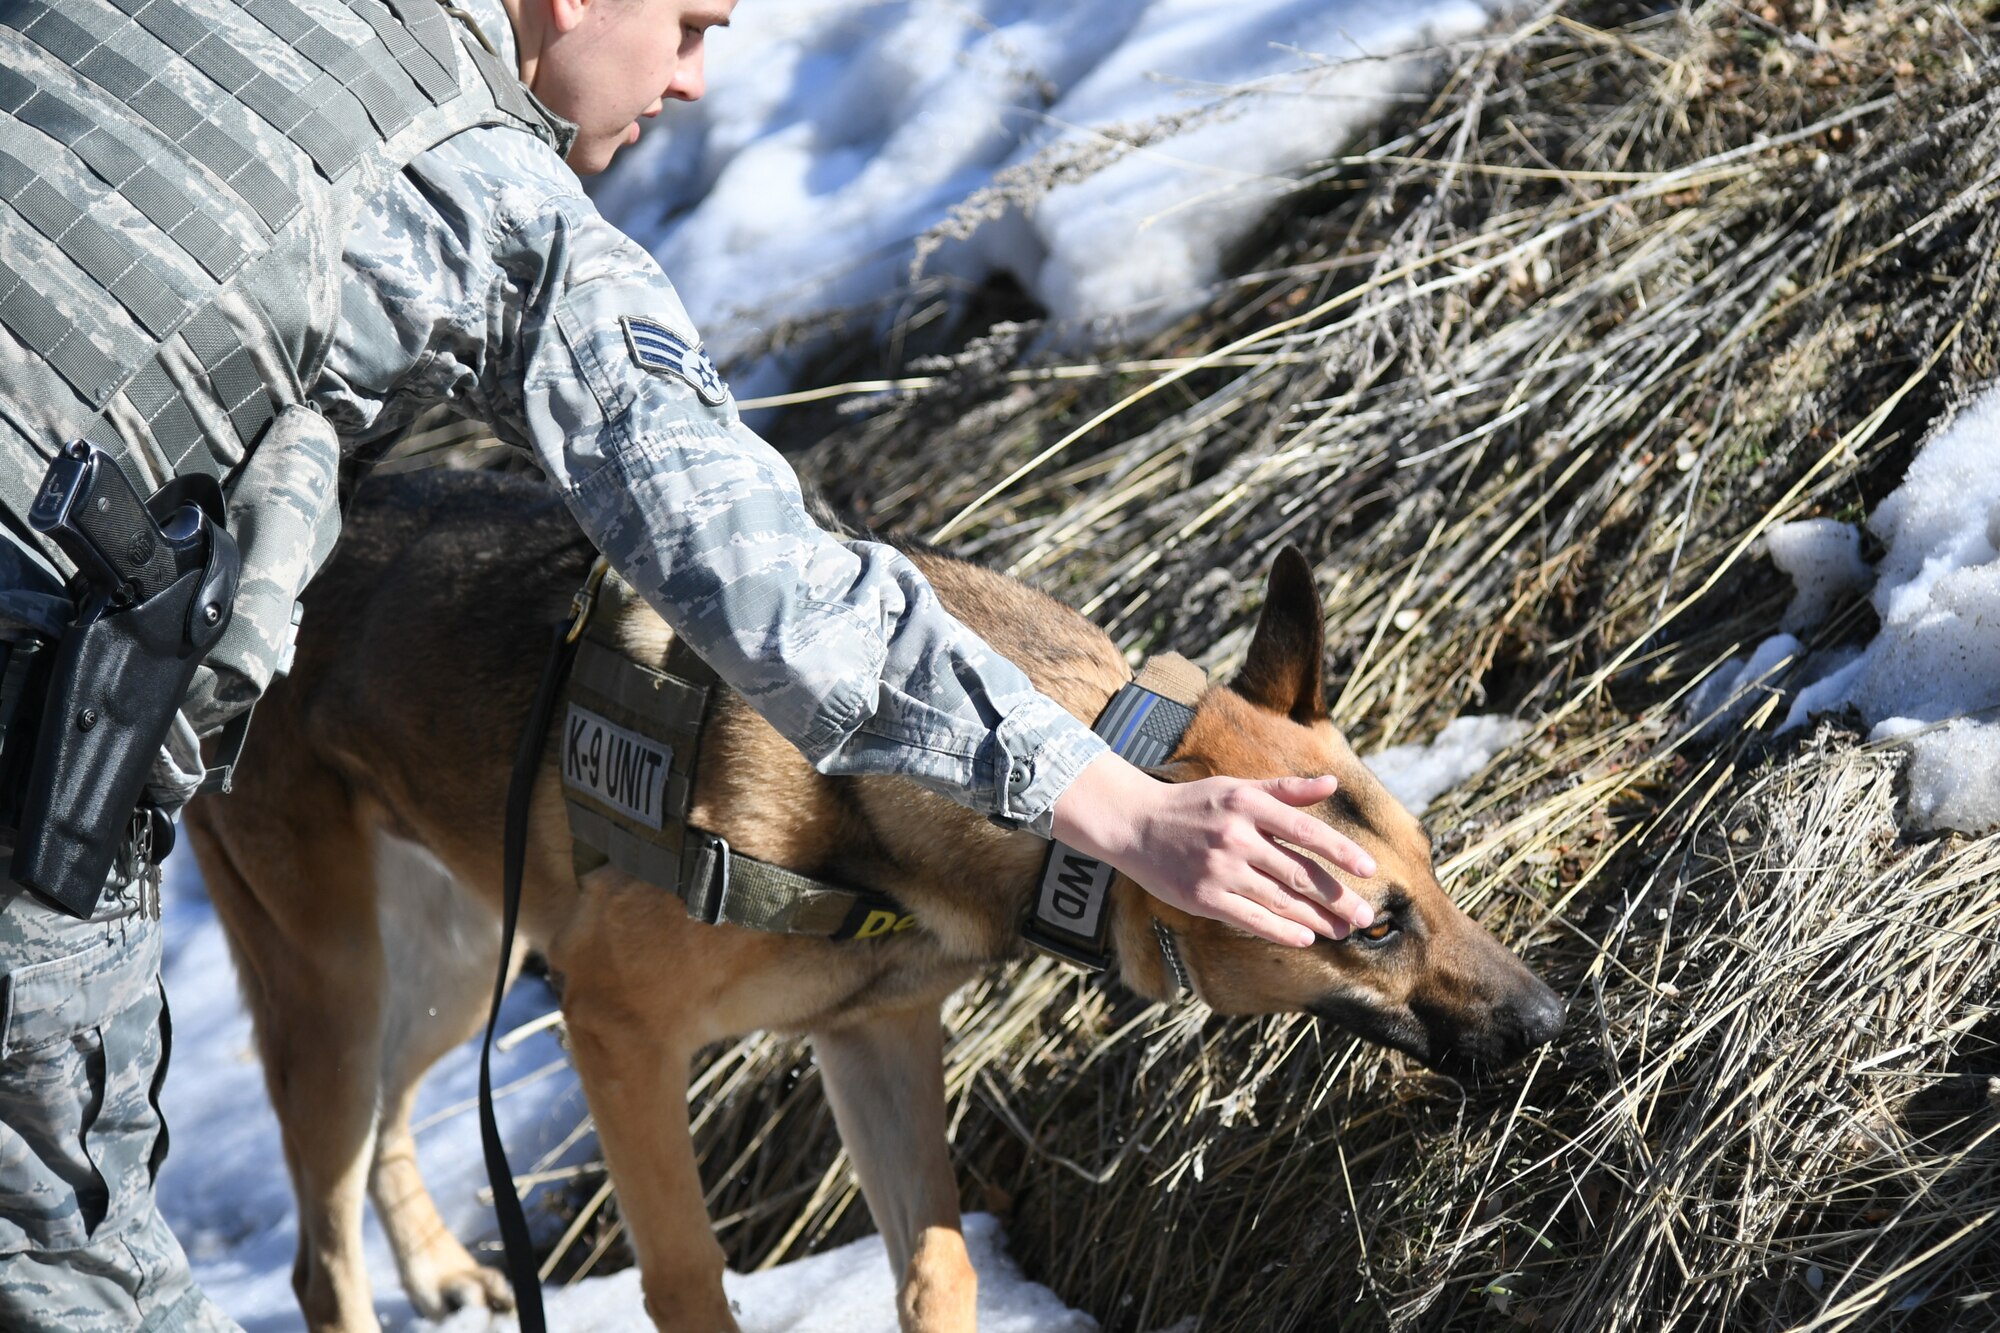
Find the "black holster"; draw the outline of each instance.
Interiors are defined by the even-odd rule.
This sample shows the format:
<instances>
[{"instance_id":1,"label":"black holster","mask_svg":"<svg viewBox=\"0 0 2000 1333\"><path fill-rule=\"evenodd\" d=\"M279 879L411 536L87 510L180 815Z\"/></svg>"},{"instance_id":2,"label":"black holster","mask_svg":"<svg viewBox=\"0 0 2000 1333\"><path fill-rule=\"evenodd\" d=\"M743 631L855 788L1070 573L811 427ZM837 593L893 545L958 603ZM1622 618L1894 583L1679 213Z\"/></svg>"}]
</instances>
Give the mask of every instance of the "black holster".
<instances>
[{"instance_id":1,"label":"black holster","mask_svg":"<svg viewBox=\"0 0 2000 1333\"><path fill-rule=\"evenodd\" d=\"M11 878L72 915L89 917L130 831L152 766L200 662L226 627L240 569L235 541L217 525L206 561L143 602L119 608L103 595L92 595L55 649L14 838ZM203 615L213 605L224 609L216 621Z\"/></svg>"}]
</instances>

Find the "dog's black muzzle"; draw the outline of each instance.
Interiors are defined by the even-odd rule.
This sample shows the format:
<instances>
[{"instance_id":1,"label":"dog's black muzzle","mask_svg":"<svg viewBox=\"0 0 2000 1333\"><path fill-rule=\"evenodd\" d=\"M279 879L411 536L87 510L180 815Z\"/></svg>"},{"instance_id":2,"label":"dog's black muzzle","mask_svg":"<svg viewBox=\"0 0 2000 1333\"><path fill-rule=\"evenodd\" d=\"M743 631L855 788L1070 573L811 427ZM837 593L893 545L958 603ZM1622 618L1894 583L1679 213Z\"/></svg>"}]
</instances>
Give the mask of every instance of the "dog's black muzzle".
<instances>
[{"instance_id":1,"label":"dog's black muzzle","mask_svg":"<svg viewBox=\"0 0 2000 1333\"><path fill-rule=\"evenodd\" d=\"M1457 1077L1470 1077L1511 1064L1556 1038L1564 1022L1565 1008L1558 994L1532 976L1507 995L1478 1009L1432 1006L1419 1001L1406 1008L1384 1009L1351 997L1332 997L1312 1007L1312 1014L1367 1040L1407 1054L1430 1068Z\"/></svg>"}]
</instances>

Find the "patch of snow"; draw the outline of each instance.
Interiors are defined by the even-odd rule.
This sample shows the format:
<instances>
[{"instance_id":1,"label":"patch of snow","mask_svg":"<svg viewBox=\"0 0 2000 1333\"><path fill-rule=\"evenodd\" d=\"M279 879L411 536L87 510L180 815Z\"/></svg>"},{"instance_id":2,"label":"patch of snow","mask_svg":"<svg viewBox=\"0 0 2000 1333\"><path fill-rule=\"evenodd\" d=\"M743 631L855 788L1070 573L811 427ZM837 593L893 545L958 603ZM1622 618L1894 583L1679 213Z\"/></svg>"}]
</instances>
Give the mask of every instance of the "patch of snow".
<instances>
[{"instance_id":1,"label":"patch of snow","mask_svg":"<svg viewBox=\"0 0 2000 1333\"><path fill-rule=\"evenodd\" d=\"M1978 832L2000 827L2000 726L1960 718L1913 738L1908 780L1909 813L1919 826Z\"/></svg>"},{"instance_id":2,"label":"patch of snow","mask_svg":"<svg viewBox=\"0 0 2000 1333\"><path fill-rule=\"evenodd\" d=\"M1740 725L1764 695L1776 693L1784 673L1804 658L1803 643L1791 634L1782 633L1763 640L1748 659L1730 659L1691 692L1687 706L1688 717L1701 729L1727 730Z\"/></svg>"},{"instance_id":3,"label":"patch of snow","mask_svg":"<svg viewBox=\"0 0 2000 1333\"><path fill-rule=\"evenodd\" d=\"M1802 725L1812 714L1852 707L1861 713L1875 741L1906 739L1911 752L1905 820L1911 827L1981 833L2000 828L2000 388L1989 388L1922 446L1899 487L1884 500L1867 524L1886 550L1873 575L1872 603L1882 623L1878 635L1858 651L1827 659L1822 670L1810 670L1780 729ZM1854 576L1844 542L1825 542L1796 561L1802 594ZM1714 697L1725 697L1752 672L1733 663L1691 696L1690 715L1698 721ZM1751 665L1784 640L1795 656L1798 642L1782 634L1759 646Z\"/></svg>"},{"instance_id":4,"label":"patch of snow","mask_svg":"<svg viewBox=\"0 0 2000 1333\"><path fill-rule=\"evenodd\" d=\"M301 1319L289 1280L298 1229L278 1124L269 1102L226 940L190 855L181 850L168 859L162 893L165 940L164 978L176 1036L161 1100L172 1143L157 1186L161 1210L186 1250L201 1286L250 1333L290 1333ZM476 1197L486 1181L473 1102L477 1091L477 1044L468 1042L439 1061L420 1090L415 1118L421 1165L446 1223L468 1246L497 1234L489 1207ZM495 1088L520 1085L496 1104L516 1171L550 1151L586 1113L579 1085L554 1035L544 1030L495 1058ZM365 1217L365 1250L379 1316L387 1330L408 1327L415 1314L404 1297L387 1242L370 1209ZM504 1032L553 1008L553 996L541 983L525 979L513 988L501 1012ZM530 1196L531 1224L539 1217ZM542 1229L559 1230L544 1216Z\"/></svg>"},{"instance_id":5,"label":"patch of snow","mask_svg":"<svg viewBox=\"0 0 2000 1333\"><path fill-rule=\"evenodd\" d=\"M869 1238L751 1275L725 1274L725 1289L744 1333L898 1333L894 1294L885 1249L879 1237ZM982 1333L1096 1333L1097 1321L1066 1306L1046 1288L1026 1280L1004 1249L1004 1234L995 1218L977 1213L963 1218L967 1248L978 1276L977 1318ZM654 1333L654 1326L645 1313L637 1269L627 1270L545 1293L549 1327L557 1333ZM442 1323L415 1325L441 1333L483 1333L517 1328L515 1319L491 1319L485 1311L466 1311Z\"/></svg>"},{"instance_id":6,"label":"patch of snow","mask_svg":"<svg viewBox=\"0 0 2000 1333\"><path fill-rule=\"evenodd\" d=\"M1777 525L1765 536L1766 549L1774 564L1792 578L1797 591L1781 622L1785 630L1795 634L1809 631L1822 623L1835 601L1844 595L1868 589L1874 581L1874 571L1860 555L1860 533L1854 526L1831 519L1810 519Z\"/></svg>"},{"instance_id":7,"label":"patch of snow","mask_svg":"<svg viewBox=\"0 0 2000 1333\"><path fill-rule=\"evenodd\" d=\"M719 362L731 362L780 324L881 302L906 286L919 237L958 214L953 236L926 257L922 273L960 291L1009 272L1077 339L1158 328L1198 303L1228 253L1306 175L1417 84L1425 66L1416 49L1474 33L1490 20L1489 6L1468 0L967 0L755 0L707 43L708 92L699 103L672 106L594 187L600 209L658 257ZM785 366L731 367L745 396L783 386Z\"/></svg>"},{"instance_id":8,"label":"patch of snow","mask_svg":"<svg viewBox=\"0 0 2000 1333\"><path fill-rule=\"evenodd\" d=\"M1803 725L1812 714L1838 711L1846 706L1849 688L1861 669L1863 649L1854 645L1844 645L1823 650L1808 657L1796 677L1794 694L1784 719L1778 729L1781 733Z\"/></svg>"},{"instance_id":9,"label":"patch of snow","mask_svg":"<svg viewBox=\"0 0 2000 1333\"><path fill-rule=\"evenodd\" d=\"M1502 750L1529 732L1528 724L1495 714L1454 718L1431 742L1397 745L1364 758L1368 767L1412 814L1421 815L1437 796L1477 774Z\"/></svg>"}]
</instances>

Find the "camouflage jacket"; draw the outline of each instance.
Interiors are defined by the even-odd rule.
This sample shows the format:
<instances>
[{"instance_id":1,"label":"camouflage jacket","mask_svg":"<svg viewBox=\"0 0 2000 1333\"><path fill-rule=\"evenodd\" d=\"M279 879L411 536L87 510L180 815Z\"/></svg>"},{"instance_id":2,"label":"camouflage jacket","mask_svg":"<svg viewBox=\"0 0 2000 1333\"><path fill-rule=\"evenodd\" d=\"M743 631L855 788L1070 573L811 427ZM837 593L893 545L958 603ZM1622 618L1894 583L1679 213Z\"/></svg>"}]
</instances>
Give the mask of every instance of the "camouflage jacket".
<instances>
[{"instance_id":1,"label":"camouflage jacket","mask_svg":"<svg viewBox=\"0 0 2000 1333\"><path fill-rule=\"evenodd\" d=\"M1053 802L1104 743L945 610L919 572L893 548L829 535L809 519L793 470L742 421L673 288L649 254L600 217L575 176L550 147L518 129L482 126L427 151L364 207L347 241L341 320L322 378L307 394L350 446L385 438L437 403L490 423L503 441L532 453L589 535L674 629L825 773L906 775L996 819L1048 834ZM497 0L471 0L470 7L506 63L514 63L513 35Z\"/></svg>"}]
</instances>

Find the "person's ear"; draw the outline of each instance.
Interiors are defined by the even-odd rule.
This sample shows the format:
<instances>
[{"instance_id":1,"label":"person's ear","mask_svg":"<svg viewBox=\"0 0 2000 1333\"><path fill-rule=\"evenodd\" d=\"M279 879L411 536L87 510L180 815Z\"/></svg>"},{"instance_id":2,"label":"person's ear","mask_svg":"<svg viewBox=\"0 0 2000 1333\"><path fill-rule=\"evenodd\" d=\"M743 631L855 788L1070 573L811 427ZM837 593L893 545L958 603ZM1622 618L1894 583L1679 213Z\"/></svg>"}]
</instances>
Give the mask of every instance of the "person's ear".
<instances>
[{"instance_id":1,"label":"person's ear","mask_svg":"<svg viewBox=\"0 0 2000 1333\"><path fill-rule=\"evenodd\" d=\"M539 0L548 5L552 28L559 34L565 34L573 31L582 24L592 0ZM530 4L538 1L529 0Z\"/></svg>"}]
</instances>

